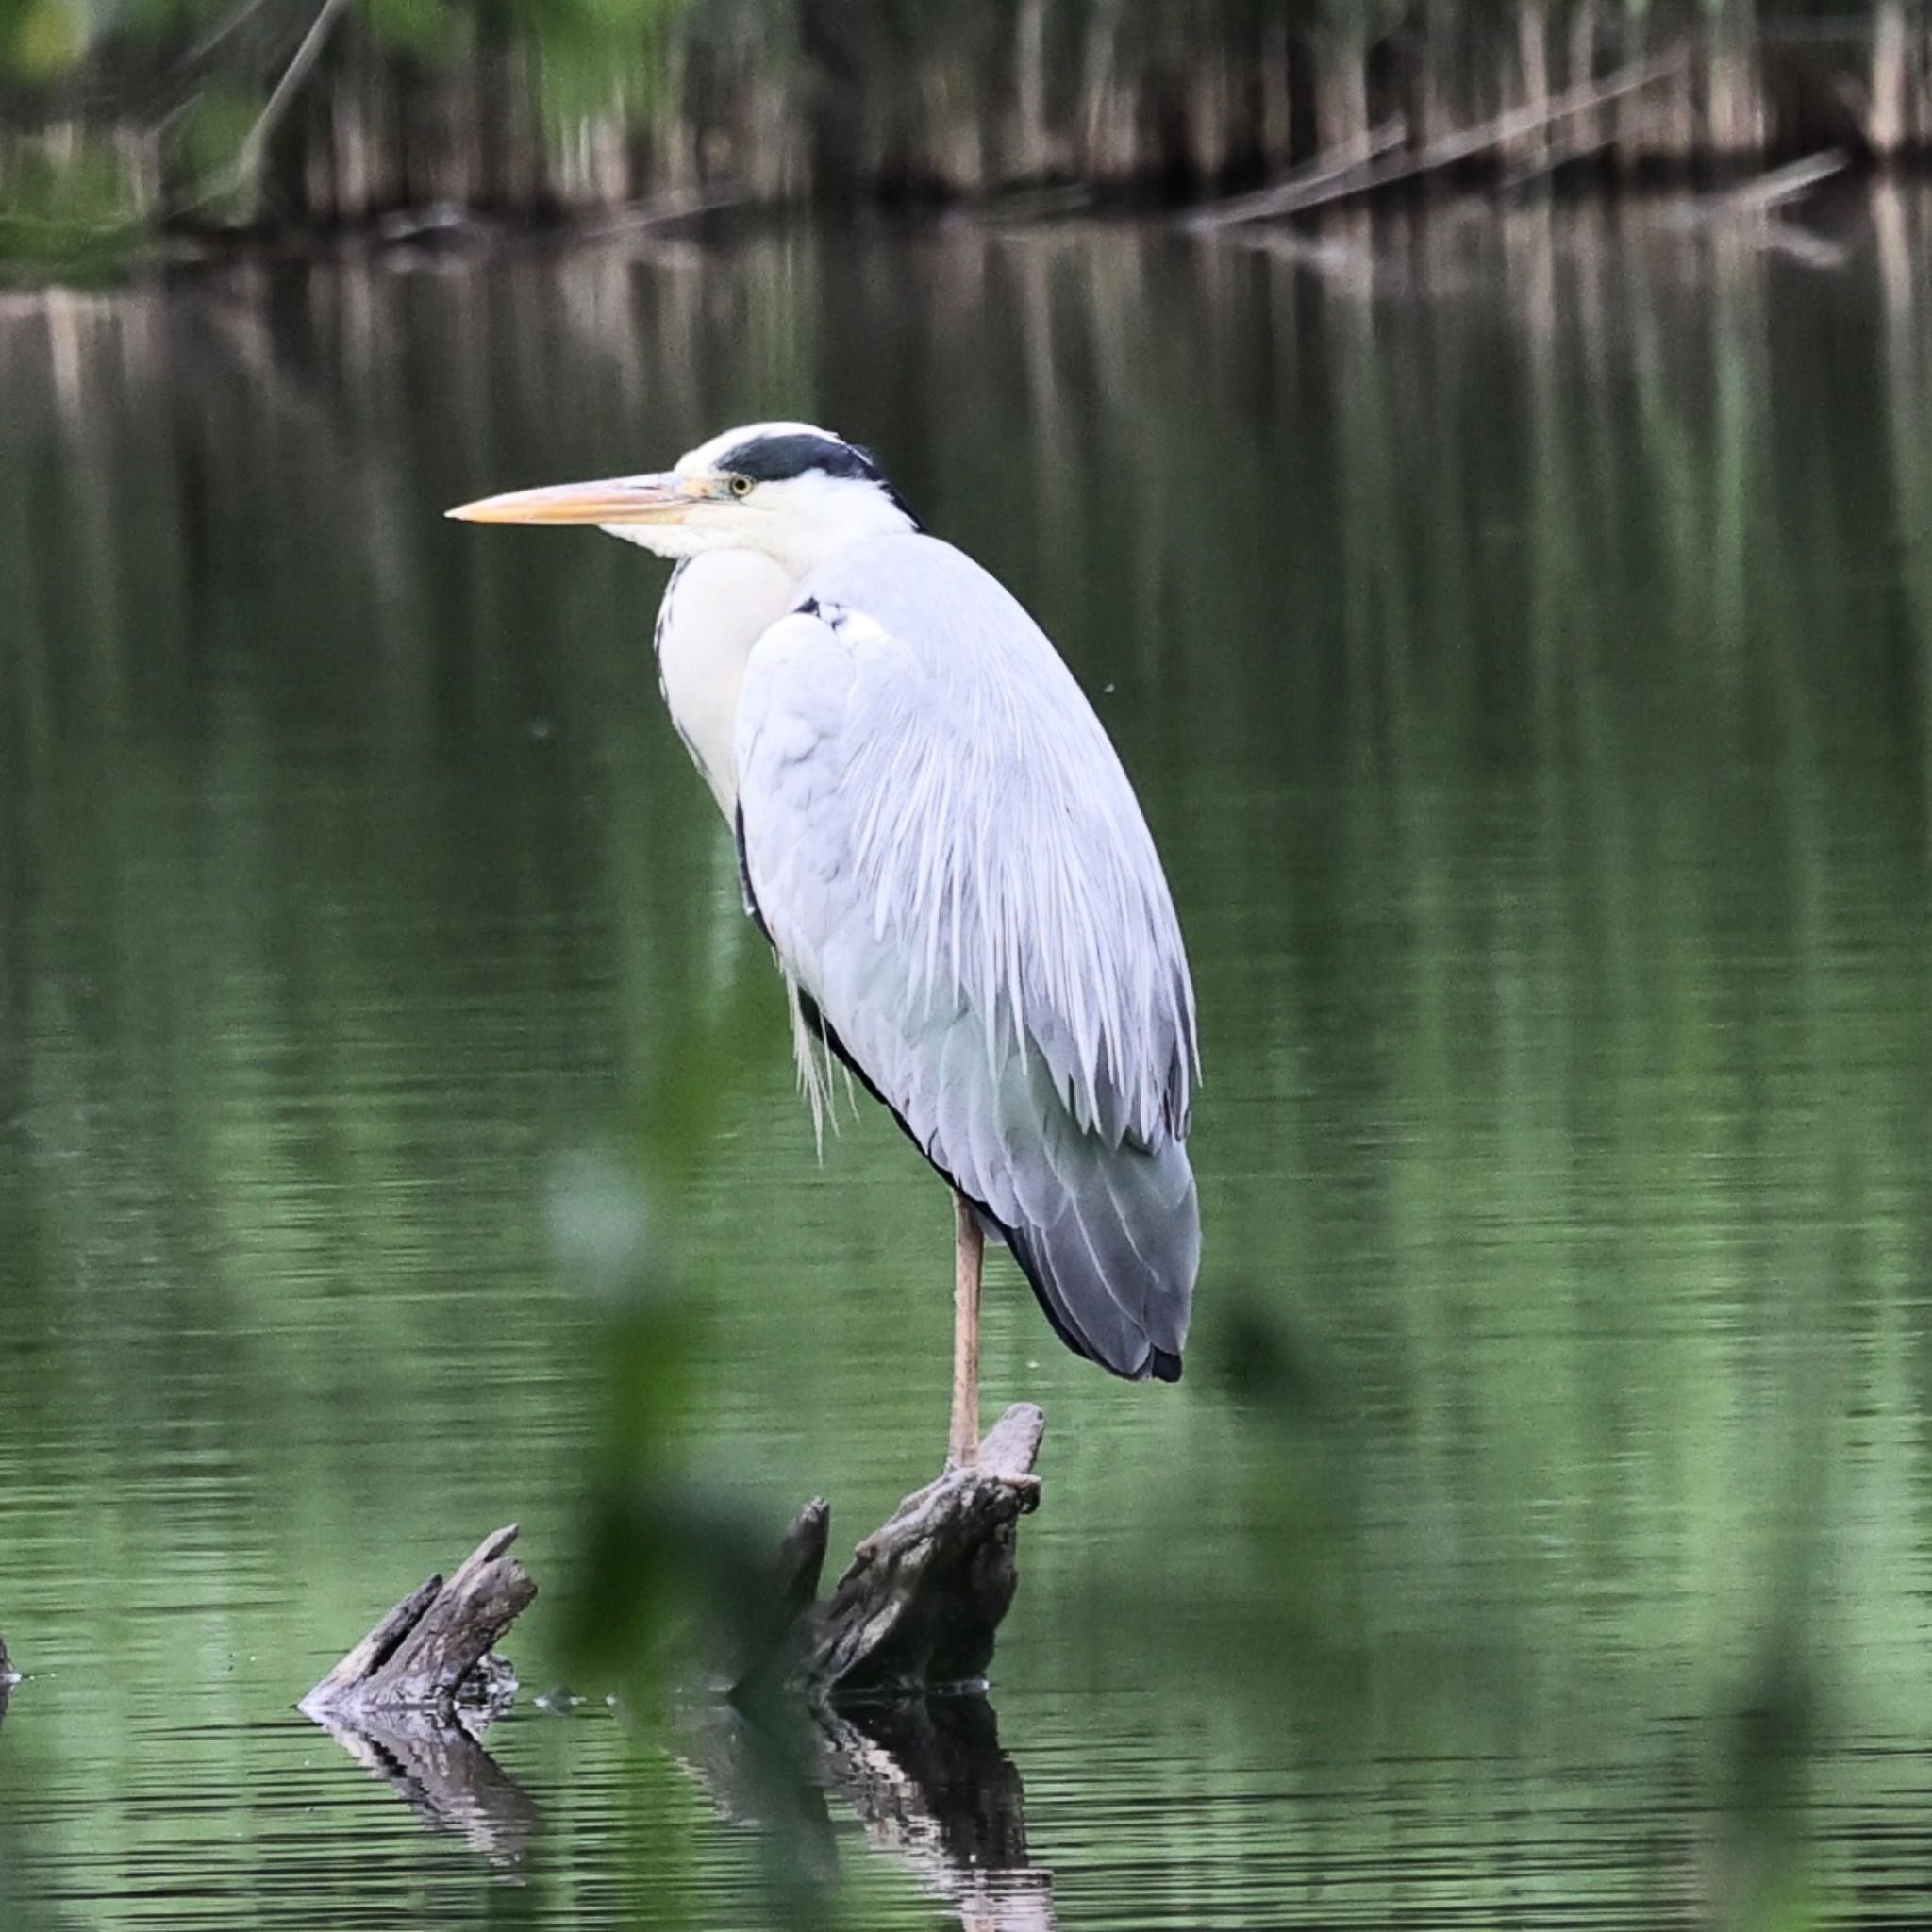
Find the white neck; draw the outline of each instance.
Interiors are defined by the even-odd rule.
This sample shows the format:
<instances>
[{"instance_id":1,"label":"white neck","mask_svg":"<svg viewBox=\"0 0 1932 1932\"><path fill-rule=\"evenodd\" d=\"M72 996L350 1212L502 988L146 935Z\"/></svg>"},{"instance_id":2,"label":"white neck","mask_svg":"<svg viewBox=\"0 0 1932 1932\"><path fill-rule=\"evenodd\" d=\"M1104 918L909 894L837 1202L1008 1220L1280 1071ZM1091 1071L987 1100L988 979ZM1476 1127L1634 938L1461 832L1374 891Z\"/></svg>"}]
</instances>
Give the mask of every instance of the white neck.
<instances>
[{"instance_id":1,"label":"white neck","mask_svg":"<svg viewBox=\"0 0 1932 1932\"><path fill-rule=\"evenodd\" d=\"M735 721L747 658L757 639L791 607L798 576L769 555L749 549L714 549L686 558L673 575L658 613L656 641L662 693L674 722L728 822L736 820Z\"/></svg>"}]
</instances>

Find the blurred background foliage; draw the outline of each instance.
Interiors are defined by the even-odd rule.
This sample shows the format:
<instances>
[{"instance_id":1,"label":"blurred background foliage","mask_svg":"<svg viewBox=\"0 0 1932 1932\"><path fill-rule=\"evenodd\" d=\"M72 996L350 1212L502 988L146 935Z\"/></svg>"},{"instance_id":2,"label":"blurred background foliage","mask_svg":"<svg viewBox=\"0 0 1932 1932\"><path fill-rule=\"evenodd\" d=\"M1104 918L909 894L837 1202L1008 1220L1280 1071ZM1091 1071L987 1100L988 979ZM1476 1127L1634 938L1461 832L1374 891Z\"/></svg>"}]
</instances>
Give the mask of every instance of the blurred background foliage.
<instances>
[{"instance_id":1,"label":"blurred background foliage","mask_svg":"<svg viewBox=\"0 0 1932 1932\"><path fill-rule=\"evenodd\" d=\"M0 0L0 255L29 267L95 271L108 245L234 225L286 235L436 212L543 223L635 206L974 196L1054 183L1143 196L1195 195L1262 179L1319 152L1349 153L1391 125L1411 149L1510 110L1530 112L1651 57L1672 63L1654 85L1574 118L1560 167L1574 175L1711 174L1829 144L1875 160L1923 152L1932 138L1932 42L1922 0L994 0L946 8L922 0ZM1520 173L1525 151L1503 143L1476 158L1476 173Z\"/></svg>"}]
</instances>

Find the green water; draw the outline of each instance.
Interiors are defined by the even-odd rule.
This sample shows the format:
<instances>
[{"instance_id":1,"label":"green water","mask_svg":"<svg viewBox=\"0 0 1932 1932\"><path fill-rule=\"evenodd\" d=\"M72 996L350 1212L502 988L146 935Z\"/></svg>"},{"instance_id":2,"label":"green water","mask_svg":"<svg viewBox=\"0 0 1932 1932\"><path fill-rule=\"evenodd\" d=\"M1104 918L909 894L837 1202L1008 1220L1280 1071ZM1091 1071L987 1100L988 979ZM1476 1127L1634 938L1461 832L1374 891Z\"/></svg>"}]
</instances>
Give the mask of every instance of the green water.
<instances>
[{"instance_id":1,"label":"green water","mask_svg":"<svg viewBox=\"0 0 1932 1932\"><path fill-rule=\"evenodd\" d=\"M0 1721L0 1922L9 1926L766 1926L790 1911L885 1927L1921 1924L1932 1909L1932 1675L1926 1672L1932 1252L1932 202L1830 207L1804 252L1672 226L1661 210L1394 216L1291 255L1119 227L619 244L476 258L215 270L163 292L22 300L0 311L0 1629L28 1676ZM949 1204L889 1124L862 1113L815 1160L769 960L741 912L727 839L659 708L648 643L663 567L589 533L475 531L437 514L489 489L658 465L726 423L820 418L874 444L923 517L1002 575L1058 639L1122 747L1172 873L1198 980L1207 1068L1195 1139L1208 1246L1187 1380L1128 1389L1064 1355L1004 1262L990 1284L987 1397L1045 1406L1044 1494L993 1676L1002 1746L1024 1792L1024 1870L969 1874L941 1836L864 1830L848 1792L826 1791L801 1881L792 1840L722 1820L702 1751L585 1667L569 1614L613 1425L602 1243L650 1177L632 1245L699 1310L679 1396L641 1379L672 1466L773 1527L820 1491L850 1541L936 1465L946 1419ZM508 1520L544 1591L509 1643L526 1690L487 1741L506 1780L464 1829L440 1831L288 1707L389 1601ZM568 1676L590 1701L567 1715L532 1698Z\"/></svg>"}]
</instances>

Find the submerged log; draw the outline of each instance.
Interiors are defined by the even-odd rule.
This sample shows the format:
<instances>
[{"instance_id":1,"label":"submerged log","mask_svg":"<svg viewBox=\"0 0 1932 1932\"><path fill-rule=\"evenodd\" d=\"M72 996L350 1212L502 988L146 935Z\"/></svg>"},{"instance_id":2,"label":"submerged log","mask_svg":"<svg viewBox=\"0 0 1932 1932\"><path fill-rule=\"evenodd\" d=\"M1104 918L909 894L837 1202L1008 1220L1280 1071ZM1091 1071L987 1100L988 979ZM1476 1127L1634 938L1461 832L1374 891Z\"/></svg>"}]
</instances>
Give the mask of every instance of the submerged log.
<instances>
[{"instance_id":1,"label":"submerged log","mask_svg":"<svg viewBox=\"0 0 1932 1932\"><path fill-rule=\"evenodd\" d=\"M786 1638L778 1653L746 1674L740 1687L769 1680L775 1666L828 1699L889 1697L979 1681L992 1657L996 1634L1018 1587L1015 1556L1018 1519L1037 1507L1040 1484L1033 1471L1044 1427L1043 1413L1032 1404L1013 1405L981 1442L977 1468L952 1470L905 1499L890 1520L861 1541L827 1600L812 1604L829 1533L829 1512L822 1500L808 1505L786 1538L775 1575Z\"/></svg>"},{"instance_id":2,"label":"submerged log","mask_svg":"<svg viewBox=\"0 0 1932 1932\"><path fill-rule=\"evenodd\" d=\"M434 1574L398 1604L300 1702L298 1708L315 1720L353 1724L366 1712L425 1711L451 1719L460 1706L491 1709L506 1705L516 1685L508 1666L491 1655L491 1647L538 1593L534 1583L508 1551L519 1532L513 1524L486 1538L447 1582Z\"/></svg>"}]
</instances>

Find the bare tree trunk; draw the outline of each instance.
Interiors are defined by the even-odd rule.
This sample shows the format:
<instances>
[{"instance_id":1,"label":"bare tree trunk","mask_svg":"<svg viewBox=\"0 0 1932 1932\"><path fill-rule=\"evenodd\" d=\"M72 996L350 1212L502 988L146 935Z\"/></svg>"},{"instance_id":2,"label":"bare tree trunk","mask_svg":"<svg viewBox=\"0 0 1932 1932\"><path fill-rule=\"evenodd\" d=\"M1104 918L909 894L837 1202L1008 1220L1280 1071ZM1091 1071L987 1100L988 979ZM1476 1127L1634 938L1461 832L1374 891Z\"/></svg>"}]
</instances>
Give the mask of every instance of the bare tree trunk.
<instances>
[{"instance_id":1,"label":"bare tree trunk","mask_svg":"<svg viewBox=\"0 0 1932 1932\"><path fill-rule=\"evenodd\" d=\"M1364 46L1353 36L1323 35L1318 42L1316 91L1317 136L1322 148L1331 154L1351 154L1367 149L1370 126Z\"/></svg>"},{"instance_id":2,"label":"bare tree trunk","mask_svg":"<svg viewBox=\"0 0 1932 1932\"><path fill-rule=\"evenodd\" d=\"M1186 139L1190 166L1198 181L1213 181L1226 167L1231 142L1224 50L1217 46L1200 50L1192 60L1187 91L1188 107Z\"/></svg>"},{"instance_id":3,"label":"bare tree trunk","mask_svg":"<svg viewBox=\"0 0 1932 1932\"><path fill-rule=\"evenodd\" d=\"M362 220L371 212L373 200L370 160L371 138L365 116L365 94L359 86L350 85L331 103L330 134L332 193L329 219L351 222Z\"/></svg>"},{"instance_id":4,"label":"bare tree trunk","mask_svg":"<svg viewBox=\"0 0 1932 1932\"><path fill-rule=\"evenodd\" d=\"M1696 75L1691 60L1682 62L1660 92L1646 121L1637 126L1632 143L1637 159L1659 159L1674 169L1686 169L1695 158L1699 142L1699 112L1696 95Z\"/></svg>"},{"instance_id":5,"label":"bare tree trunk","mask_svg":"<svg viewBox=\"0 0 1932 1932\"><path fill-rule=\"evenodd\" d=\"M1734 0L1721 11L1709 34L1704 145L1719 158L1732 158L1760 152L1763 144L1757 81L1754 23Z\"/></svg>"},{"instance_id":6,"label":"bare tree trunk","mask_svg":"<svg viewBox=\"0 0 1932 1932\"><path fill-rule=\"evenodd\" d=\"M1907 0L1880 0L1874 20L1866 137L1873 153L1883 160L1895 157L1905 146L1907 133L1907 76L1910 38L1907 16Z\"/></svg>"},{"instance_id":7,"label":"bare tree trunk","mask_svg":"<svg viewBox=\"0 0 1932 1932\"><path fill-rule=\"evenodd\" d=\"M1518 48L1522 85L1522 106L1540 120L1503 158L1521 167L1541 167L1550 138L1546 123L1541 118L1546 114L1551 93L1548 44L1548 24L1544 0L1519 0L1517 10Z\"/></svg>"},{"instance_id":8,"label":"bare tree trunk","mask_svg":"<svg viewBox=\"0 0 1932 1932\"><path fill-rule=\"evenodd\" d=\"M1424 13L1421 44L1411 64L1412 82L1408 90L1411 119L1415 139L1424 146L1442 136L1461 119L1452 93L1452 71L1461 41L1446 12L1443 0L1432 0Z\"/></svg>"},{"instance_id":9,"label":"bare tree trunk","mask_svg":"<svg viewBox=\"0 0 1932 1932\"><path fill-rule=\"evenodd\" d=\"M1579 0L1570 23L1566 59L1566 87L1573 91L1585 86L1594 75L1599 20L1597 0ZM1579 116L1572 137L1572 146L1580 153L1595 149L1605 138L1604 117L1597 109Z\"/></svg>"},{"instance_id":10,"label":"bare tree trunk","mask_svg":"<svg viewBox=\"0 0 1932 1932\"><path fill-rule=\"evenodd\" d=\"M1046 0L1022 0L1016 33L1015 60L1015 92L1017 122L1017 175L1027 179L1038 179L1049 172L1050 157L1045 106Z\"/></svg>"},{"instance_id":11,"label":"bare tree trunk","mask_svg":"<svg viewBox=\"0 0 1932 1932\"><path fill-rule=\"evenodd\" d=\"M1083 58L1078 140L1082 167L1090 179L1114 183L1130 177L1138 162L1130 97L1118 75L1118 46L1125 0L1097 0L1089 21Z\"/></svg>"},{"instance_id":12,"label":"bare tree trunk","mask_svg":"<svg viewBox=\"0 0 1932 1932\"><path fill-rule=\"evenodd\" d=\"M1293 133L1291 81L1291 43L1287 18L1274 13L1262 25L1259 81L1258 157L1264 170L1271 171L1287 166L1291 158Z\"/></svg>"},{"instance_id":13,"label":"bare tree trunk","mask_svg":"<svg viewBox=\"0 0 1932 1932\"><path fill-rule=\"evenodd\" d=\"M657 187L675 192L695 190L700 173L692 134L688 44L682 36L674 38L666 58L663 123L654 144L653 168Z\"/></svg>"}]
</instances>

